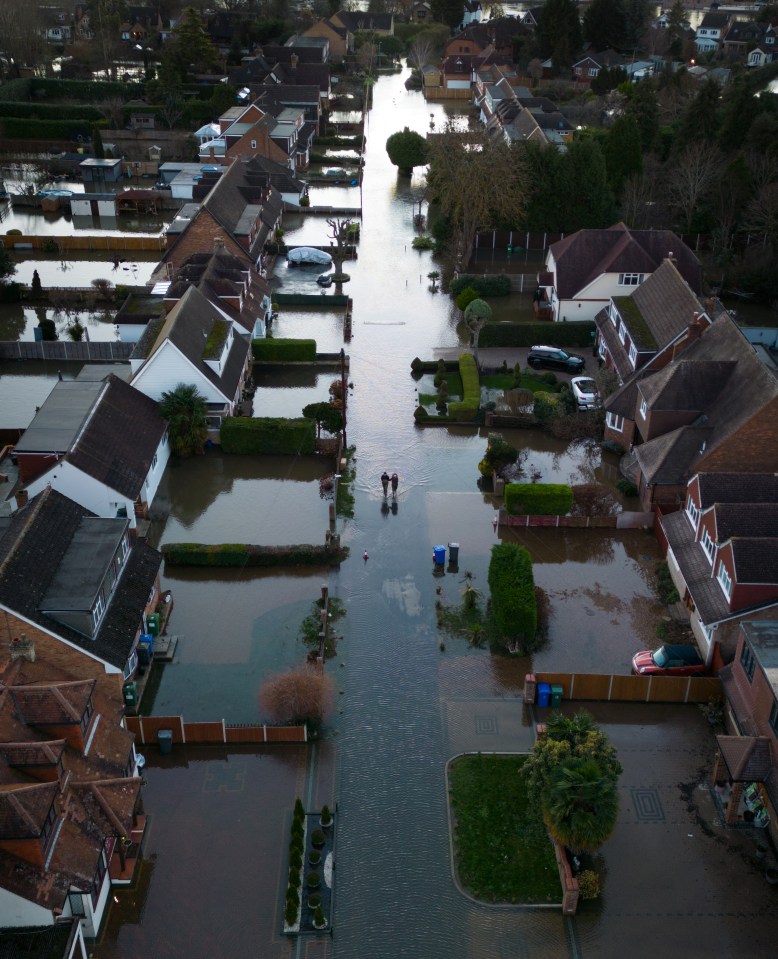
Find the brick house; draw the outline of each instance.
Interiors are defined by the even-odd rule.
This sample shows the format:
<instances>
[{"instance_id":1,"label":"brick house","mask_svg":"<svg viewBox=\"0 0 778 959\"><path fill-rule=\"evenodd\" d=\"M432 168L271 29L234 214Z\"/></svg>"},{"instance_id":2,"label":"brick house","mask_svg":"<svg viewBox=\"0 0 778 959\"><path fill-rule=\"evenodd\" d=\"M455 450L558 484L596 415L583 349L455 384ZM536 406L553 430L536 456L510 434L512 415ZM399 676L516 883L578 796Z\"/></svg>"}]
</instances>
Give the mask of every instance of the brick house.
<instances>
[{"instance_id":1,"label":"brick house","mask_svg":"<svg viewBox=\"0 0 778 959\"><path fill-rule=\"evenodd\" d=\"M394 15L390 13L374 13L362 11L349 11L341 9L330 17L330 22L347 30L352 34L359 32L375 33L379 36L392 36L394 32Z\"/></svg>"},{"instance_id":2,"label":"brick house","mask_svg":"<svg viewBox=\"0 0 778 959\"><path fill-rule=\"evenodd\" d=\"M695 475L688 484L685 509L658 517L659 534L667 546L667 563L678 592L689 613L691 627L700 647L711 661L730 661L734 655L742 619L778 616L778 479L774 473L755 474L702 472Z\"/></svg>"},{"instance_id":3,"label":"brick house","mask_svg":"<svg viewBox=\"0 0 778 959\"><path fill-rule=\"evenodd\" d=\"M80 676L93 676L102 688L121 693L124 681L130 680L137 669L137 649L141 634L147 632L147 618L155 609L160 594L159 579L161 556L142 539L131 539L129 519L100 517L48 487L14 513L0 533L0 607L6 627L16 636L26 633L53 663L68 662L74 649L79 652Z\"/></svg>"},{"instance_id":4,"label":"brick house","mask_svg":"<svg viewBox=\"0 0 778 959\"><path fill-rule=\"evenodd\" d=\"M769 828L774 841L778 840L778 619L756 622L749 621L742 623L734 660L719 673L726 699L726 735L717 737L718 753L713 774L714 790L725 810L725 821L730 825L764 820L765 811L769 817Z\"/></svg>"},{"instance_id":5,"label":"brick house","mask_svg":"<svg viewBox=\"0 0 778 959\"><path fill-rule=\"evenodd\" d=\"M321 38L326 39L329 44L330 60L337 63L343 61L349 53L353 53L354 47L354 38L352 33L346 28L329 20L320 20L304 31L302 37Z\"/></svg>"},{"instance_id":6,"label":"brick house","mask_svg":"<svg viewBox=\"0 0 778 959\"><path fill-rule=\"evenodd\" d=\"M50 486L99 516L128 518L134 531L139 517L147 517L170 455L166 422L158 412L157 405L113 373L101 381L95 382L79 380L58 382L14 448L20 475L30 498Z\"/></svg>"}]
</instances>

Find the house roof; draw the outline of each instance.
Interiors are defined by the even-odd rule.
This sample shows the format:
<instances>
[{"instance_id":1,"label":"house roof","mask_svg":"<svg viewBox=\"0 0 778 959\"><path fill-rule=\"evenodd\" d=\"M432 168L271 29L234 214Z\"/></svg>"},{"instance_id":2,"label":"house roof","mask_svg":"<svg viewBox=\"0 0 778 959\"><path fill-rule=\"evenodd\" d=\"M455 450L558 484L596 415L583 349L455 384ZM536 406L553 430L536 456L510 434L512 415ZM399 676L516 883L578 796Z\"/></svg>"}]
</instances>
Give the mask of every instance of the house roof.
<instances>
[{"instance_id":1,"label":"house roof","mask_svg":"<svg viewBox=\"0 0 778 959\"><path fill-rule=\"evenodd\" d=\"M684 581L702 622L707 625L722 621L731 615L727 601L717 580L713 577L710 564L699 544L695 540L693 532L684 511L677 511L670 514L665 514L660 517L660 523L677 562L683 573Z\"/></svg>"},{"instance_id":2,"label":"house roof","mask_svg":"<svg viewBox=\"0 0 778 959\"><path fill-rule=\"evenodd\" d=\"M731 779L736 782L763 782L772 770L772 751L770 739L764 736L755 737L747 736L733 736L717 735L716 740Z\"/></svg>"},{"instance_id":3,"label":"house roof","mask_svg":"<svg viewBox=\"0 0 778 959\"><path fill-rule=\"evenodd\" d=\"M715 503L714 514L717 538L720 543L732 537L778 537L778 501L763 503ZM778 556L778 541L775 542L775 551Z\"/></svg>"},{"instance_id":4,"label":"house roof","mask_svg":"<svg viewBox=\"0 0 778 959\"><path fill-rule=\"evenodd\" d=\"M770 620L744 622L741 627L759 665L772 688L774 695L778 700L778 621Z\"/></svg>"},{"instance_id":5,"label":"house roof","mask_svg":"<svg viewBox=\"0 0 778 959\"><path fill-rule=\"evenodd\" d=\"M16 442L15 449L17 453L54 453L63 454L70 449L87 417L105 388L103 383L87 382L79 380L57 382L21 438Z\"/></svg>"},{"instance_id":6,"label":"house roof","mask_svg":"<svg viewBox=\"0 0 778 959\"><path fill-rule=\"evenodd\" d=\"M665 258L655 271L640 284L629 297L618 297L618 305L626 307L624 311L620 310L633 340L638 348L651 349L661 348L675 339L686 330L695 313L701 312L700 302L671 260ZM628 309L625 301L629 301L634 309Z\"/></svg>"},{"instance_id":7,"label":"house roof","mask_svg":"<svg viewBox=\"0 0 778 959\"><path fill-rule=\"evenodd\" d=\"M66 740L44 740L46 741L12 742L0 742L0 756L10 767L32 767L56 765L60 761L66 746Z\"/></svg>"},{"instance_id":8,"label":"house roof","mask_svg":"<svg viewBox=\"0 0 778 959\"><path fill-rule=\"evenodd\" d=\"M59 792L59 784L55 782L24 785L16 784L0 786L0 840L28 839L41 837L52 805Z\"/></svg>"},{"instance_id":9,"label":"house roof","mask_svg":"<svg viewBox=\"0 0 778 959\"><path fill-rule=\"evenodd\" d=\"M276 63L271 72L271 76L276 78L280 84L291 85L317 86L321 94L330 91L330 69L328 64L315 62L311 63L300 62L296 64L288 63Z\"/></svg>"},{"instance_id":10,"label":"house roof","mask_svg":"<svg viewBox=\"0 0 778 959\"><path fill-rule=\"evenodd\" d=\"M640 393L653 411L707 411L719 396L737 367L737 360L700 360L682 359L675 363L671 363L663 369L644 379L638 388Z\"/></svg>"},{"instance_id":11,"label":"house roof","mask_svg":"<svg viewBox=\"0 0 778 959\"><path fill-rule=\"evenodd\" d=\"M711 434L711 428L706 426L682 427L659 436L635 447L634 452L643 475L649 485L684 485L690 477L690 465L708 440Z\"/></svg>"},{"instance_id":12,"label":"house roof","mask_svg":"<svg viewBox=\"0 0 778 959\"><path fill-rule=\"evenodd\" d=\"M738 583L767 585L772 584L778 584L778 536L763 536L761 537L747 538L733 537L730 541L733 557L735 572Z\"/></svg>"},{"instance_id":13,"label":"house roof","mask_svg":"<svg viewBox=\"0 0 778 959\"><path fill-rule=\"evenodd\" d=\"M50 488L46 488L23 508L16 511L0 537L0 602L39 625L114 667L123 668L132 650L148 597L155 582L161 562L161 555L140 539L133 543L119 585L112 595L95 637L90 639L45 615L40 604L84 518L94 518L92 513ZM124 528L126 520L108 520Z\"/></svg>"},{"instance_id":14,"label":"house roof","mask_svg":"<svg viewBox=\"0 0 778 959\"><path fill-rule=\"evenodd\" d=\"M698 29L723 29L730 21L732 17L732 13L715 10L708 10L700 22Z\"/></svg>"},{"instance_id":15,"label":"house roof","mask_svg":"<svg viewBox=\"0 0 778 959\"><path fill-rule=\"evenodd\" d=\"M581 230L551 245L549 250L556 264L556 285L558 297L569 300L604 273L652 273L672 253L677 261L677 269L694 292L701 290L701 266L699 260L674 232L666 230L632 230L620 223L607 229L597 230Z\"/></svg>"},{"instance_id":16,"label":"house roof","mask_svg":"<svg viewBox=\"0 0 778 959\"><path fill-rule=\"evenodd\" d=\"M94 692L96 679L61 683L10 687L9 691L19 717L29 726L68 725L80 723Z\"/></svg>"},{"instance_id":17,"label":"house roof","mask_svg":"<svg viewBox=\"0 0 778 959\"><path fill-rule=\"evenodd\" d=\"M119 522L114 518L84 517L74 532L58 567L41 599L41 608L50 612L56 618L57 613L69 611L90 610L99 594L105 573L127 532L128 521Z\"/></svg>"},{"instance_id":18,"label":"house roof","mask_svg":"<svg viewBox=\"0 0 778 959\"><path fill-rule=\"evenodd\" d=\"M361 31L393 31L393 13L375 13L356 11L349 11L341 9L335 15L346 28L353 33Z\"/></svg>"},{"instance_id":19,"label":"house roof","mask_svg":"<svg viewBox=\"0 0 778 959\"><path fill-rule=\"evenodd\" d=\"M773 473L759 474L736 472L731 473L701 472L697 475L701 509L707 509L715 503L722 504L770 504L778 502L778 475Z\"/></svg>"}]
</instances>

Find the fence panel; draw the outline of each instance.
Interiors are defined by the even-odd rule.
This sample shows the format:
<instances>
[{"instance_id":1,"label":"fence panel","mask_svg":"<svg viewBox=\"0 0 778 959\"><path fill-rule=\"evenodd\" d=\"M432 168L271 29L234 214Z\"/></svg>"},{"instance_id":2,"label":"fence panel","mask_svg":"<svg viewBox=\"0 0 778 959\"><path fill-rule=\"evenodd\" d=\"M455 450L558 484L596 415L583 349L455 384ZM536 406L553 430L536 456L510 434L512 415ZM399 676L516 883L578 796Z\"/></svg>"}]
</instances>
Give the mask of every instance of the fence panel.
<instances>
[{"instance_id":1,"label":"fence panel","mask_svg":"<svg viewBox=\"0 0 778 959\"><path fill-rule=\"evenodd\" d=\"M226 735L226 742L235 744L244 743L249 744L262 743L266 742L264 727L259 724L254 726L227 726L225 731Z\"/></svg>"},{"instance_id":2,"label":"fence panel","mask_svg":"<svg viewBox=\"0 0 778 959\"><path fill-rule=\"evenodd\" d=\"M591 674L574 674L572 686L573 686L572 699L593 700L608 700L611 686L611 679L610 675Z\"/></svg>"},{"instance_id":3,"label":"fence panel","mask_svg":"<svg viewBox=\"0 0 778 959\"><path fill-rule=\"evenodd\" d=\"M85 362L123 362L128 360L135 346L133 343L92 341L80 342L58 341L1 341L0 346L0 360L50 360L66 362L78 361Z\"/></svg>"},{"instance_id":4,"label":"fence panel","mask_svg":"<svg viewBox=\"0 0 778 959\"><path fill-rule=\"evenodd\" d=\"M187 743L223 743L225 740L223 722L186 722L184 725L184 730Z\"/></svg>"},{"instance_id":5,"label":"fence panel","mask_svg":"<svg viewBox=\"0 0 778 959\"><path fill-rule=\"evenodd\" d=\"M691 677L614 675L608 674L588 674L536 673L535 677L537 684L562 685L564 699L619 702L686 703L700 703L721 697L721 684L717 676Z\"/></svg>"},{"instance_id":6,"label":"fence panel","mask_svg":"<svg viewBox=\"0 0 778 959\"><path fill-rule=\"evenodd\" d=\"M638 702L645 702L647 697L650 681L648 677L640 676L614 675L611 687L610 701L615 701Z\"/></svg>"},{"instance_id":7,"label":"fence panel","mask_svg":"<svg viewBox=\"0 0 778 959\"><path fill-rule=\"evenodd\" d=\"M302 726L294 727L267 727L266 731L267 735L267 742L286 743L307 742L306 728Z\"/></svg>"},{"instance_id":8,"label":"fence panel","mask_svg":"<svg viewBox=\"0 0 778 959\"><path fill-rule=\"evenodd\" d=\"M174 743L184 743L183 721L181 716L155 717L150 717L145 716L139 717L140 723L141 743L157 743L157 732L161 729L170 729L172 732L172 739Z\"/></svg>"}]
</instances>

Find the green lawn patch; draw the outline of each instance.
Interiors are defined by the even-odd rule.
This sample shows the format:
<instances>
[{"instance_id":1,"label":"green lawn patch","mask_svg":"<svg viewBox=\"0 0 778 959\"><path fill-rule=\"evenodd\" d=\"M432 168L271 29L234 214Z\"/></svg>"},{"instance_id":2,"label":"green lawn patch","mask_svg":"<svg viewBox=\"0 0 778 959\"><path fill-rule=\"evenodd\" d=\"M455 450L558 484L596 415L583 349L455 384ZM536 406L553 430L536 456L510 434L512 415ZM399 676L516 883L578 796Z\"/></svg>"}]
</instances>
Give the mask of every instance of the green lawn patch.
<instances>
[{"instance_id":1,"label":"green lawn patch","mask_svg":"<svg viewBox=\"0 0 778 959\"><path fill-rule=\"evenodd\" d=\"M455 822L454 841L458 874L461 884L474 896L487 902L538 903L561 902L561 889L552 845L538 811L529 804L522 770L526 756L486 756L479 754L457 758L450 766L449 777Z\"/></svg>"}]
</instances>

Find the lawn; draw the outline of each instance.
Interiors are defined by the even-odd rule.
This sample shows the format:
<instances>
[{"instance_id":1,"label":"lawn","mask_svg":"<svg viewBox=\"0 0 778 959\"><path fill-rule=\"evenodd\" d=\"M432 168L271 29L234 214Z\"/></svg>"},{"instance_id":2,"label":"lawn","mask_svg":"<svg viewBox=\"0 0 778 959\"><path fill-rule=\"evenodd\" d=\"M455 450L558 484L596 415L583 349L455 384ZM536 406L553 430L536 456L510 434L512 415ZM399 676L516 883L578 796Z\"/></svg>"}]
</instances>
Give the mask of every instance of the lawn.
<instances>
[{"instance_id":1,"label":"lawn","mask_svg":"<svg viewBox=\"0 0 778 959\"><path fill-rule=\"evenodd\" d=\"M491 389L509 390L513 388L515 378L512 373L482 374L480 380L481 386ZM523 371L520 382L520 388L529 390L533 392L552 392L559 391L561 384L552 385Z\"/></svg>"},{"instance_id":2,"label":"lawn","mask_svg":"<svg viewBox=\"0 0 778 959\"><path fill-rule=\"evenodd\" d=\"M478 754L459 757L450 766L449 777L454 818L454 841L459 881L472 895L487 902L542 903L561 901L561 889L552 845L538 811L529 806L522 770L526 758L519 756L495 756Z\"/></svg>"}]
</instances>

